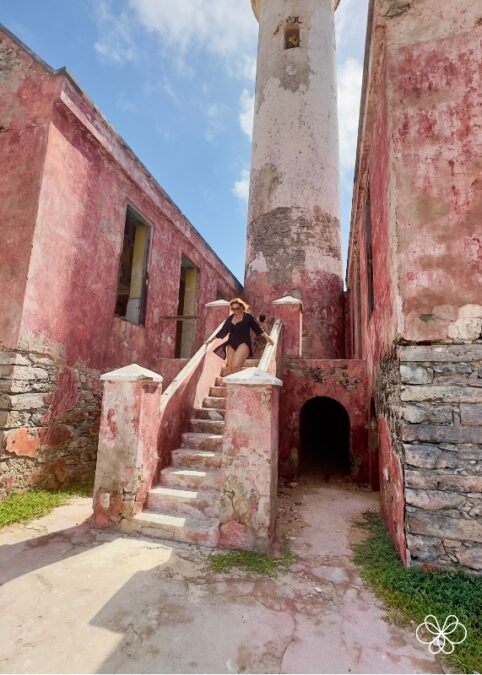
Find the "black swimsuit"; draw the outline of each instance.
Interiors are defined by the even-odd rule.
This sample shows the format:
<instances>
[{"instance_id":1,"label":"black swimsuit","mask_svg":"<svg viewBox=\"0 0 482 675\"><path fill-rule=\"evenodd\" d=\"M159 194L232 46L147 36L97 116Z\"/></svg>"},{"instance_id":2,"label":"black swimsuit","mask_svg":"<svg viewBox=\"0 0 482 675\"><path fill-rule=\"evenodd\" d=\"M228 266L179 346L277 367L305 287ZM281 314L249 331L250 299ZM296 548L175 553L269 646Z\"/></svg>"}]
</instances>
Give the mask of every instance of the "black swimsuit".
<instances>
[{"instance_id":1,"label":"black swimsuit","mask_svg":"<svg viewBox=\"0 0 482 675\"><path fill-rule=\"evenodd\" d=\"M226 346L230 346L235 350L242 344L246 344L249 349L249 356L252 357L253 355L251 339L251 329L257 335L261 335L264 331L254 317L249 313L245 313L241 321L237 323L232 323L233 315L230 315L216 335L216 338L222 338L229 334L229 339L214 350L217 355L224 359L226 358Z\"/></svg>"}]
</instances>

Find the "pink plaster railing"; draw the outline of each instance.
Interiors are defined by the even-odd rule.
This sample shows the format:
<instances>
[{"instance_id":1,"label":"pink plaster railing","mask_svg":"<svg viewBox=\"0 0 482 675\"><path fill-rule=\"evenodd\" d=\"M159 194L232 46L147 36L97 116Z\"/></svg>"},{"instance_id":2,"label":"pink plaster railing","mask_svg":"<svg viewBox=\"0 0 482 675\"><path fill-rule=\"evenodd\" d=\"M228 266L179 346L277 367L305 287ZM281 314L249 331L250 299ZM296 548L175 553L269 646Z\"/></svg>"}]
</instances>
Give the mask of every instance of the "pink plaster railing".
<instances>
[{"instance_id":1,"label":"pink plaster railing","mask_svg":"<svg viewBox=\"0 0 482 675\"><path fill-rule=\"evenodd\" d=\"M103 375L104 388L94 491L94 526L105 527L118 524L122 518L130 518L142 510L150 489L157 482L161 469L170 463L172 450L180 446L181 436L186 429L194 407L201 405L216 377L221 373L222 361L213 352L217 342L210 346L203 345L162 393L163 376L134 364ZM220 328L221 323L209 337L214 337Z\"/></svg>"},{"instance_id":2,"label":"pink plaster railing","mask_svg":"<svg viewBox=\"0 0 482 675\"><path fill-rule=\"evenodd\" d=\"M169 464L172 450L180 447L181 435L187 428L194 407L201 407L203 399L209 395L210 388L221 371L223 362L213 351L217 343L208 346L203 345L174 379L160 397L160 406L161 416L158 441L158 453L159 461L157 475L153 477L155 481L163 467ZM210 339L220 330L222 323L212 332Z\"/></svg>"},{"instance_id":3,"label":"pink plaster railing","mask_svg":"<svg viewBox=\"0 0 482 675\"><path fill-rule=\"evenodd\" d=\"M276 319L271 330L270 336L274 343L272 346L269 342L266 346L264 350L258 366L259 369L276 377L280 377L282 369L282 338L283 326L280 319Z\"/></svg>"},{"instance_id":4,"label":"pink plaster railing","mask_svg":"<svg viewBox=\"0 0 482 675\"><path fill-rule=\"evenodd\" d=\"M220 514L220 545L224 547L265 552L272 550L275 531L278 466L278 439L280 380L275 376L281 370L282 321L276 320L271 333L274 344L266 346L258 367L247 369L224 378L227 390L223 447Z\"/></svg>"}]
</instances>

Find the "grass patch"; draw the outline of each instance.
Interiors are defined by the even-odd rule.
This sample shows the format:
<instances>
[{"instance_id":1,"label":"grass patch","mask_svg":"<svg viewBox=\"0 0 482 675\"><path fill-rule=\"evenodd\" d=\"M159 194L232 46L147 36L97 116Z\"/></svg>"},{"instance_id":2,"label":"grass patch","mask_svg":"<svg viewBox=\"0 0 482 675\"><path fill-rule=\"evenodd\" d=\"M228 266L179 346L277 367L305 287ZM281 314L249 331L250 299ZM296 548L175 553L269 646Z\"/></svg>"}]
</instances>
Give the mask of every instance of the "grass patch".
<instances>
[{"instance_id":1,"label":"grass patch","mask_svg":"<svg viewBox=\"0 0 482 675\"><path fill-rule=\"evenodd\" d=\"M209 559L210 567L212 571L220 573L229 572L231 569L236 568L270 577L276 577L278 574L286 572L291 564L296 560L296 556L290 551L286 540L283 540L282 549L282 555L278 558L270 555L238 550L217 554L210 554Z\"/></svg>"},{"instance_id":2,"label":"grass patch","mask_svg":"<svg viewBox=\"0 0 482 675\"><path fill-rule=\"evenodd\" d=\"M0 502L0 528L11 524L28 521L49 514L54 508L66 504L71 497L76 496L88 497L92 495L92 485L80 484L74 484L67 487L54 491L49 491L41 489L33 489L25 493L19 494L13 494Z\"/></svg>"},{"instance_id":3,"label":"grass patch","mask_svg":"<svg viewBox=\"0 0 482 675\"><path fill-rule=\"evenodd\" d=\"M482 577L466 573L461 570L449 571L426 571L420 568L404 568L387 532L385 524L379 514L374 512L365 512L363 521L355 524L367 530L368 536L365 541L353 546L355 563L359 566L362 578L366 580L374 592L385 604L389 610L389 618L394 622L406 624L412 621L419 625L429 613L435 615L442 626L447 615L454 613L467 629L467 638L464 643L455 646L455 653L444 657L446 665L462 673L476 673L481 671L482 663Z\"/></svg>"}]
</instances>

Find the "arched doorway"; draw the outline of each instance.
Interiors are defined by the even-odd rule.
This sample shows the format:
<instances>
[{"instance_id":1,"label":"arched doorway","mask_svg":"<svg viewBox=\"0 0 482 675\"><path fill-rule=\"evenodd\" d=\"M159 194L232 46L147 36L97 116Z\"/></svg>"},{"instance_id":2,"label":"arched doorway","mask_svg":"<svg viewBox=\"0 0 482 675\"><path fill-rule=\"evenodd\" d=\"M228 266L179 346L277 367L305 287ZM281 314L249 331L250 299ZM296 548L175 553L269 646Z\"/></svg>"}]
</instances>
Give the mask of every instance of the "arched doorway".
<instances>
[{"instance_id":1,"label":"arched doorway","mask_svg":"<svg viewBox=\"0 0 482 675\"><path fill-rule=\"evenodd\" d=\"M319 474L326 478L347 475L350 470L350 422L348 414L343 406L335 400L327 397L315 397L306 402L301 411L300 418L300 461L299 466L300 474Z\"/></svg>"}]
</instances>

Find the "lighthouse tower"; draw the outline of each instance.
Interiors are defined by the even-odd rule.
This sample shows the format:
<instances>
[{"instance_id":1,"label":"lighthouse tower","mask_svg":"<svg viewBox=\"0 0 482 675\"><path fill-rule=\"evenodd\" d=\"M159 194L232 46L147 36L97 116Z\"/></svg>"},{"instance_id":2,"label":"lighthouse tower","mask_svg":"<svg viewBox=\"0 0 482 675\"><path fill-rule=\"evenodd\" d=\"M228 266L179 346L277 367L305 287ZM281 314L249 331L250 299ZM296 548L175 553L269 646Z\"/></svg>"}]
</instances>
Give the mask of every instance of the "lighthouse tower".
<instances>
[{"instance_id":1,"label":"lighthouse tower","mask_svg":"<svg viewBox=\"0 0 482 675\"><path fill-rule=\"evenodd\" d=\"M272 301L288 295L301 298L304 309L303 357L315 359L343 358L342 279L339 211L339 173L334 21L334 12L340 0L252 0L254 12L259 21L259 37L249 205L245 287L247 297L256 312L263 311L271 317Z\"/></svg>"}]
</instances>

